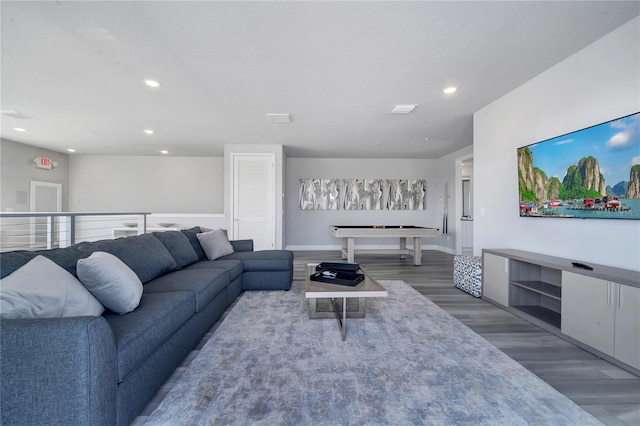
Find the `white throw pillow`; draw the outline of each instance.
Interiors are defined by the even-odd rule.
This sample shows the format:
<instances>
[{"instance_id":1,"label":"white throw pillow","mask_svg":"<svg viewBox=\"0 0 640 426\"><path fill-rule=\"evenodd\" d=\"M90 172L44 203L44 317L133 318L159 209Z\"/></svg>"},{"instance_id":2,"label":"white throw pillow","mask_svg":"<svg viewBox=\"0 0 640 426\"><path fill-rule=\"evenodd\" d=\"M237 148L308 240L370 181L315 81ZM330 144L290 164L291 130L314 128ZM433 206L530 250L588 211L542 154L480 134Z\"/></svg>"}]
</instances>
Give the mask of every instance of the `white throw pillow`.
<instances>
[{"instance_id":1,"label":"white throw pillow","mask_svg":"<svg viewBox=\"0 0 640 426\"><path fill-rule=\"evenodd\" d=\"M80 280L89 291L106 307L112 311L122 315L132 311L139 305L143 291L143 286L138 276L130 268L114 255L104 252L94 252L88 257L77 261L77 274Z\"/></svg>"},{"instance_id":2,"label":"white throw pillow","mask_svg":"<svg viewBox=\"0 0 640 426\"><path fill-rule=\"evenodd\" d=\"M51 260L43 256L37 256L21 267L0 281L0 318L6 319L27 318L40 318L86 316L99 316L104 312L104 308L96 299L74 276Z\"/></svg>"},{"instance_id":3,"label":"white throw pillow","mask_svg":"<svg viewBox=\"0 0 640 426\"><path fill-rule=\"evenodd\" d=\"M212 231L200 233L196 235L208 259L213 260L226 255L230 254L234 252L233 247L229 241L225 232L221 229L217 229Z\"/></svg>"}]
</instances>

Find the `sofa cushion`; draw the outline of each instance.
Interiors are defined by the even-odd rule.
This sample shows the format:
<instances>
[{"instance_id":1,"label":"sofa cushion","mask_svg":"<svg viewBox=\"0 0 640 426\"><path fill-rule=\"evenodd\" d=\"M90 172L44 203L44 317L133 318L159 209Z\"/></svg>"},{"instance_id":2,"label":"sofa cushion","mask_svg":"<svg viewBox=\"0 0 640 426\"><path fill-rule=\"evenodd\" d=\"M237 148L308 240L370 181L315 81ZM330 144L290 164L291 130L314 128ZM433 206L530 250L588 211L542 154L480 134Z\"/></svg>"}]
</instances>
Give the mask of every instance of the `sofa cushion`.
<instances>
[{"instance_id":1,"label":"sofa cushion","mask_svg":"<svg viewBox=\"0 0 640 426\"><path fill-rule=\"evenodd\" d=\"M218 259L213 261L205 260L195 263L185 268L186 270L199 269L220 269L224 270L228 272L230 281L233 281L237 278L242 275L243 271L243 266L241 260L227 259Z\"/></svg>"},{"instance_id":2,"label":"sofa cushion","mask_svg":"<svg viewBox=\"0 0 640 426\"><path fill-rule=\"evenodd\" d=\"M293 275L293 270L288 271L249 271L243 273L241 287L242 290L289 290L291 287Z\"/></svg>"},{"instance_id":3,"label":"sofa cushion","mask_svg":"<svg viewBox=\"0 0 640 426\"><path fill-rule=\"evenodd\" d=\"M183 230L181 231L188 239L194 249L198 255L199 260L208 259L197 237L198 234L202 232L200 227L194 227L189 229Z\"/></svg>"},{"instance_id":4,"label":"sofa cushion","mask_svg":"<svg viewBox=\"0 0 640 426\"><path fill-rule=\"evenodd\" d=\"M43 318L85 316L100 316L105 309L88 290L70 273L50 260L42 256L36 257L0 281L0 318L6 319L27 318Z\"/></svg>"},{"instance_id":5,"label":"sofa cushion","mask_svg":"<svg viewBox=\"0 0 640 426\"><path fill-rule=\"evenodd\" d=\"M103 251L112 254L121 260L137 274L143 284L152 279L167 272L175 270L177 266L176 262L164 245L155 237L151 234L144 234L136 236L116 239L117 240L105 240L89 243L79 243L78 248L88 254L97 251Z\"/></svg>"},{"instance_id":6,"label":"sofa cushion","mask_svg":"<svg viewBox=\"0 0 640 426\"><path fill-rule=\"evenodd\" d=\"M198 234L196 235L209 260L214 260L234 252L234 250L227 237L225 232L221 229L211 231Z\"/></svg>"},{"instance_id":7,"label":"sofa cushion","mask_svg":"<svg viewBox=\"0 0 640 426\"><path fill-rule=\"evenodd\" d=\"M109 312L103 315L112 328L117 352L117 372L118 382L121 382L150 356L170 337L195 314L195 299L192 292L173 292L171 293L144 294L137 309L125 315L120 315Z\"/></svg>"},{"instance_id":8,"label":"sofa cushion","mask_svg":"<svg viewBox=\"0 0 640 426\"><path fill-rule=\"evenodd\" d=\"M196 312L200 312L221 292L230 284L229 274L223 269L188 269L170 273L157 278L145 284L144 289L145 294L153 294L180 291L187 291L191 292L195 295L196 305Z\"/></svg>"},{"instance_id":9,"label":"sofa cushion","mask_svg":"<svg viewBox=\"0 0 640 426\"><path fill-rule=\"evenodd\" d=\"M78 276L86 288L106 307L112 311L121 314L125 314L134 310L139 304L143 290L142 283L136 274L118 258L111 254L104 252L94 252L88 257L78 261L77 270Z\"/></svg>"},{"instance_id":10,"label":"sofa cushion","mask_svg":"<svg viewBox=\"0 0 640 426\"><path fill-rule=\"evenodd\" d=\"M0 256L0 278L4 278L37 256L41 255L51 260L73 275L76 275L76 262L87 254L74 247L67 248L58 248L49 250L31 251L23 250L7 252L3 252Z\"/></svg>"},{"instance_id":11,"label":"sofa cushion","mask_svg":"<svg viewBox=\"0 0 640 426\"><path fill-rule=\"evenodd\" d=\"M244 271L285 271L292 270L293 260L293 252L286 250L260 250L262 251L248 252L235 252L220 259L223 260L233 259L242 261Z\"/></svg>"},{"instance_id":12,"label":"sofa cushion","mask_svg":"<svg viewBox=\"0 0 640 426\"><path fill-rule=\"evenodd\" d=\"M249 251L254 251L253 243L253 239L244 239L242 240L230 240L230 242L233 247L234 252Z\"/></svg>"},{"instance_id":13,"label":"sofa cushion","mask_svg":"<svg viewBox=\"0 0 640 426\"><path fill-rule=\"evenodd\" d=\"M179 231L167 231L163 232L154 232L153 235L160 240L170 253L176 262L179 269L196 262L200 260L198 255L185 234Z\"/></svg>"}]
</instances>

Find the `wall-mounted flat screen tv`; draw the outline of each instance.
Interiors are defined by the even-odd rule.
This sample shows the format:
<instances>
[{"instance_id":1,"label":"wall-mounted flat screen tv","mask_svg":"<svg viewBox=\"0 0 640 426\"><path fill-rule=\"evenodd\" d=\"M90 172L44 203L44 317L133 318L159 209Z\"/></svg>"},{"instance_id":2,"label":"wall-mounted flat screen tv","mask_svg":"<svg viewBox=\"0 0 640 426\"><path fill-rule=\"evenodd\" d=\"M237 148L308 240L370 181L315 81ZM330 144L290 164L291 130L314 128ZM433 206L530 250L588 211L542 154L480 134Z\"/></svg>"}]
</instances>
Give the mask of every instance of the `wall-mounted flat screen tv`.
<instances>
[{"instance_id":1,"label":"wall-mounted flat screen tv","mask_svg":"<svg viewBox=\"0 0 640 426\"><path fill-rule=\"evenodd\" d=\"M523 147L517 149L520 217L565 218L630 219L640 220L640 112Z\"/></svg>"}]
</instances>

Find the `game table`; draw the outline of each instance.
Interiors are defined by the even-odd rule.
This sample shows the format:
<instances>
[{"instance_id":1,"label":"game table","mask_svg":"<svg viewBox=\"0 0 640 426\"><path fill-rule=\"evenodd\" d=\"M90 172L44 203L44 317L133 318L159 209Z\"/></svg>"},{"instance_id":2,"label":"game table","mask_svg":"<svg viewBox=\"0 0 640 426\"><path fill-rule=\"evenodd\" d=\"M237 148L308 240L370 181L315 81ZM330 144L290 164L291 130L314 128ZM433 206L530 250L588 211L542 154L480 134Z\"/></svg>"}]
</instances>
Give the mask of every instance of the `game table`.
<instances>
[{"instance_id":1,"label":"game table","mask_svg":"<svg viewBox=\"0 0 640 426\"><path fill-rule=\"evenodd\" d=\"M356 225L342 226L330 225L329 230L330 234L335 237L342 238L342 259L346 259L350 263L354 263L355 252L354 249L354 242L355 238L400 238L400 249L393 252L400 252L403 259L409 253L413 253L413 264L417 266L421 265L421 237L427 237L439 235L439 229L425 227L400 225L396 226L382 225L374 225L368 226ZM409 237L413 239L413 248L409 249L406 242ZM368 252L379 253L388 253L390 250L367 250Z\"/></svg>"}]
</instances>

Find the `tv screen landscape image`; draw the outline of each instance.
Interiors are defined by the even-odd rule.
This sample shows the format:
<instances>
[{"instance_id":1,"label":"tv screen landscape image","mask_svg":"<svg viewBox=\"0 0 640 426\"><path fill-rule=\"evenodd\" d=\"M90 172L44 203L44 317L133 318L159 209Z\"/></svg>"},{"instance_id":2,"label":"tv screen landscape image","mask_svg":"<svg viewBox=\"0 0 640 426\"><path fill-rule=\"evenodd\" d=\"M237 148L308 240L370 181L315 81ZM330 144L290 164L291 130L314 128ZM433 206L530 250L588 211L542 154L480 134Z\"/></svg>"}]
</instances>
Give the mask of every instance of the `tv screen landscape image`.
<instances>
[{"instance_id":1,"label":"tv screen landscape image","mask_svg":"<svg viewBox=\"0 0 640 426\"><path fill-rule=\"evenodd\" d=\"M520 217L618 219L631 219L640 220L640 112L519 148L517 152Z\"/></svg>"}]
</instances>

